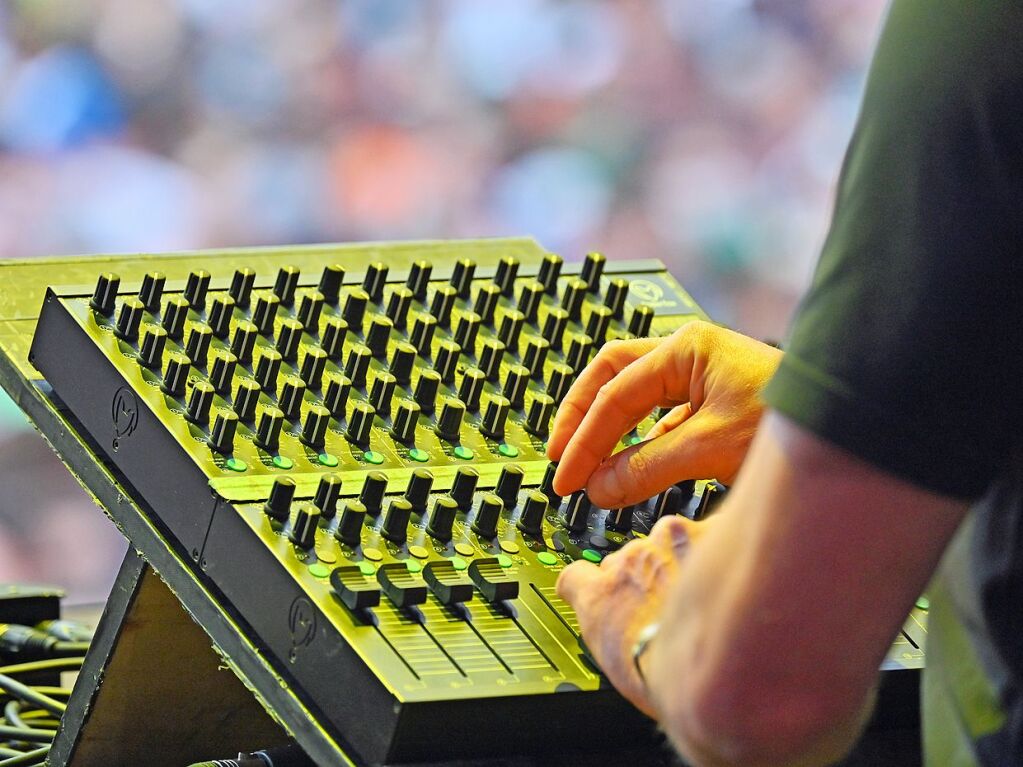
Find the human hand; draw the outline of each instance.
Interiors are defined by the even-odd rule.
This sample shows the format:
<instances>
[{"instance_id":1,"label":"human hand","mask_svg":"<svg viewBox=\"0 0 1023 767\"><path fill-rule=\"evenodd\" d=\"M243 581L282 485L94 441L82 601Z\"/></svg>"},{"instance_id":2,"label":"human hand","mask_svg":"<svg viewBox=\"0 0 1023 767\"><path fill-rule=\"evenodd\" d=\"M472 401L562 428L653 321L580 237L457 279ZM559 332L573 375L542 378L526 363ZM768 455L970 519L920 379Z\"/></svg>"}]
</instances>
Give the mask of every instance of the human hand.
<instances>
[{"instance_id":1,"label":"human hand","mask_svg":"<svg viewBox=\"0 0 1023 767\"><path fill-rule=\"evenodd\" d=\"M727 484L735 478L764 409L759 396L779 364L783 352L741 334L699 320L687 324L667 338L608 342L572 386L557 413L548 447L548 456L559 463L554 489L564 495L585 486L595 504L609 509L640 501L683 479L716 478ZM657 406L674 408L648 434L646 440L611 456L619 440Z\"/></svg>"},{"instance_id":2,"label":"human hand","mask_svg":"<svg viewBox=\"0 0 1023 767\"><path fill-rule=\"evenodd\" d=\"M648 537L634 540L603 559L599 566L580 559L566 567L557 581L557 591L576 611L582 636L601 669L620 693L644 713L655 717L655 711L647 690L633 664L632 651L641 629L659 620L663 603L670 590L669 586L699 525L682 517L672 515L657 522Z\"/></svg>"}]
</instances>

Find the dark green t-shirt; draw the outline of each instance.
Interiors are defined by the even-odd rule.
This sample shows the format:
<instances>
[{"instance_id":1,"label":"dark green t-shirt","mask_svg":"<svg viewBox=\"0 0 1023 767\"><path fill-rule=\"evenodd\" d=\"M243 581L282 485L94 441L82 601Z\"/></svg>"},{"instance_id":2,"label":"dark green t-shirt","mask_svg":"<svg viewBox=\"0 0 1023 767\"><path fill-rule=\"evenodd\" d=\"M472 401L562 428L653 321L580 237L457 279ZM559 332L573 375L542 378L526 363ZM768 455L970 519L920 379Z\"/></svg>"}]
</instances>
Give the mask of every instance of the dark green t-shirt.
<instances>
[{"instance_id":1,"label":"dark green t-shirt","mask_svg":"<svg viewBox=\"0 0 1023 767\"><path fill-rule=\"evenodd\" d=\"M1023 446L1023 16L1023 1L894 0L869 73L862 109L842 172L833 220L811 287L800 308L781 367L765 393L768 404L816 434L883 469L927 489L977 503L949 550L934 586L925 687L925 737L928 761L935 764L1023 764Z\"/></svg>"}]
</instances>

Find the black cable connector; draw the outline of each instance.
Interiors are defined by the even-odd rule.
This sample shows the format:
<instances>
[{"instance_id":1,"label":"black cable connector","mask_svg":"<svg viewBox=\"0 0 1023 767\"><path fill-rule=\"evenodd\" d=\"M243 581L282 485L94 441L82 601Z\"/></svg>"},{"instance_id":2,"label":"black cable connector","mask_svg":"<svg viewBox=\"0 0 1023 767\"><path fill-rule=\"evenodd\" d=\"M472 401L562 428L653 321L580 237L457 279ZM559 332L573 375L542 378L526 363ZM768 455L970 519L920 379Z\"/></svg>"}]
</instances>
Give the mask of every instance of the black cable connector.
<instances>
[{"instance_id":1,"label":"black cable connector","mask_svg":"<svg viewBox=\"0 0 1023 767\"><path fill-rule=\"evenodd\" d=\"M89 646L89 642L75 641L62 641L34 628L15 624L0 624L0 656L21 662L51 658L84 655Z\"/></svg>"}]
</instances>

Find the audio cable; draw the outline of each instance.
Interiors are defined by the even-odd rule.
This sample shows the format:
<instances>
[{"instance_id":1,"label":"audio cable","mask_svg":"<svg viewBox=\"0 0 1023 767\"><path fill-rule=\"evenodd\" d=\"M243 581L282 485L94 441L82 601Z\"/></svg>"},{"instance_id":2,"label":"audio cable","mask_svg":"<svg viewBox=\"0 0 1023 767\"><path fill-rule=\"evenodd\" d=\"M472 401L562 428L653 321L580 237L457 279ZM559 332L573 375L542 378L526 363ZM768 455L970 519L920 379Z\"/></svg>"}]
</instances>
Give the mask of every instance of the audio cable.
<instances>
[{"instance_id":1,"label":"audio cable","mask_svg":"<svg viewBox=\"0 0 1023 767\"><path fill-rule=\"evenodd\" d=\"M229 759L205 761L190 765L190 767L315 767L314 762L308 758L298 745L291 744L284 746L265 749L249 753L240 753L235 759Z\"/></svg>"}]
</instances>

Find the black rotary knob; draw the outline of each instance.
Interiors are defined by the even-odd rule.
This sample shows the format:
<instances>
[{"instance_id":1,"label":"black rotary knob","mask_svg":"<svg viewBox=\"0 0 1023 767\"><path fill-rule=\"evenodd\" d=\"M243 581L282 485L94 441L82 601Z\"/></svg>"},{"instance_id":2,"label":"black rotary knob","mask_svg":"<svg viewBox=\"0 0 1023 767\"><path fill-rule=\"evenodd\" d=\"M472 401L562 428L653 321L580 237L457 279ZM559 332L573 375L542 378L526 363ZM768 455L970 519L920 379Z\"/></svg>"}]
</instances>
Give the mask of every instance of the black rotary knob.
<instances>
[{"instance_id":1,"label":"black rotary knob","mask_svg":"<svg viewBox=\"0 0 1023 767\"><path fill-rule=\"evenodd\" d=\"M411 266L406 283L407 287L411 290L415 299L419 301L424 301L427 293L427 289L432 273L432 264L427 261L416 261Z\"/></svg>"},{"instance_id":2,"label":"black rotary knob","mask_svg":"<svg viewBox=\"0 0 1023 767\"><path fill-rule=\"evenodd\" d=\"M522 358L523 366L528 369L530 377L536 379L542 378L544 370L544 364L551 344L545 338L533 337L527 343Z\"/></svg>"},{"instance_id":3,"label":"black rotary knob","mask_svg":"<svg viewBox=\"0 0 1023 767\"><path fill-rule=\"evenodd\" d=\"M610 281L605 296L604 304L611 312L614 319L620 320L624 315L624 310L629 288L629 281L623 278L615 278Z\"/></svg>"},{"instance_id":4,"label":"black rotary knob","mask_svg":"<svg viewBox=\"0 0 1023 767\"><path fill-rule=\"evenodd\" d=\"M300 276L300 270L297 266L285 265L278 270L273 288L273 292L284 306L291 306L293 302L295 293Z\"/></svg>"},{"instance_id":5,"label":"black rotary knob","mask_svg":"<svg viewBox=\"0 0 1023 767\"><path fill-rule=\"evenodd\" d=\"M374 357L381 358L385 356L393 324L387 316L375 315L371 321L366 334L366 345L370 350Z\"/></svg>"},{"instance_id":6,"label":"black rotary knob","mask_svg":"<svg viewBox=\"0 0 1023 767\"><path fill-rule=\"evenodd\" d=\"M301 323L292 318L288 318L282 321L276 340L275 346L285 361L292 362L297 358L298 347L302 337L304 329Z\"/></svg>"},{"instance_id":7,"label":"black rotary knob","mask_svg":"<svg viewBox=\"0 0 1023 767\"><path fill-rule=\"evenodd\" d=\"M509 310L504 315L501 320L498 332L498 338L505 344L507 348L513 349L517 348L519 338L525 317L521 311L517 310Z\"/></svg>"},{"instance_id":8,"label":"black rotary knob","mask_svg":"<svg viewBox=\"0 0 1023 767\"><path fill-rule=\"evenodd\" d=\"M523 313L526 323L533 324L537 323L538 311L541 304L544 293L544 286L538 281L534 280L528 282L523 285L519 295L518 306L519 311Z\"/></svg>"},{"instance_id":9,"label":"black rotary knob","mask_svg":"<svg viewBox=\"0 0 1023 767\"><path fill-rule=\"evenodd\" d=\"M294 376L287 376L284 380L278 398L278 406L289 421L296 421L299 417L306 390L305 382Z\"/></svg>"},{"instance_id":10,"label":"black rotary knob","mask_svg":"<svg viewBox=\"0 0 1023 767\"><path fill-rule=\"evenodd\" d=\"M560 275L563 263L563 259L555 254L549 253L543 259L539 267L537 279L543 284L546 293L550 295L555 295L557 288L557 282Z\"/></svg>"},{"instance_id":11,"label":"black rotary knob","mask_svg":"<svg viewBox=\"0 0 1023 767\"><path fill-rule=\"evenodd\" d=\"M187 279L183 295L191 307L197 311L201 311L205 308L206 298L211 277L210 273L204 270L195 270L190 273Z\"/></svg>"},{"instance_id":12,"label":"black rotary knob","mask_svg":"<svg viewBox=\"0 0 1023 767\"><path fill-rule=\"evenodd\" d=\"M256 275L255 271L246 267L237 269L234 273L228 292L239 308L248 308Z\"/></svg>"},{"instance_id":13,"label":"black rotary knob","mask_svg":"<svg viewBox=\"0 0 1023 767\"><path fill-rule=\"evenodd\" d=\"M267 500L264 505L264 511L270 518L280 522L285 522L289 518L291 504L294 498L296 487L295 481L289 477L279 477L274 479Z\"/></svg>"},{"instance_id":14,"label":"black rotary knob","mask_svg":"<svg viewBox=\"0 0 1023 767\"><path fill-rule=\"evenodd\" d=\"M387 305L386 314L393 324L396 329L403 329L406 327L408 312L413 298L413 294L411 290L404 286L398 286L392 290Z\"/></svg>"},{"instance_id":15,"label":"black rotary knob","mask_svg":"<svg viewBox=\"0 0 1023 767\"><path fill-rule=\"evenodd\" d=\"M500 367L506 348L505 344L500 340L492 338L488 338L483 344L479 356L479 368L484 374L488 381L496 381L499 376Z\"/></svg>"},{"instance_id":16,"label":"black rotary knob","mask_svg":"<svg viewBox=\"0 0 1023 767\"><path fill-rule=\"evenodd\" d=\"M566 364L576 373L580 372L587 364L593 347L593 340L588 334L574 334L571 338L566 356Z\"/></svg>"},{"instance_id":17,"label":"black rotary knob","mask_svg":"<svg viewBox=\"0 0 1023 767\"><path fill-rule=\"evenodd\" d=\"M614 531L623 532L627 532L631 531L635 508L632 504L624 507L609 510L605 523L606 528Z\"/></svg>"},{"instance_id":18,"label":"black rotary knob","mask_svg":"<svg viewBox=\"0 0 1023 767\"><path fill-rule=\"evenodd\" d=\"M346 437L348 441L356 445L368 445L373 421L376 413L373 407L363 402L357 402L353 408L346 431Z\"/></svg>"},{"instance_id":19,"label":"black rotary knob","mask_svg":"<svg viewBox=\"0 0 1023 767\"><path fill-rule=\"evenodd\" d=\"M307 333L317 335L319 327L319 321L324 303L324 296L317 290L305 290L300 295L299 306L296 317Z\"/></svg>"},{"instance_id":20,"label":"black rotary knob","mask_svg":"<svg viewBox=\"0 0 1023 767\"><path fill-rule=\"evenodd\" d=\"M681 513L684 497L681 489L673 485L657 496L654 505L654 512L652 518L653 523L663 517Z\"/></svg>"},{"instance_id":21,"label":"black rotary knob","mask_svg":"<svg viewBox=\"0 0 1023 767\"><path fill-rule=\"evenodd\" d=\"M555 407L555 402L550 396L543 394L537 394L529 404L525 428L527 432L541 438L546 438L549 432L549 423Z\"/></svg>"},{"instance_id":22,"label":"black rotary knob","mask_svg":"<svg viewBox=\"0 0 1023 767\"><path fill-rule=\"evenodd\" d=\"M345 271L344 267L338 264L331 264L324 267L318 287L319 292L323 295L325 303L332 305L337 305L341 287L343 283L345 275Z\"/></svg>"},{"instance_id":23,"label":"black rotary knob","mask_svg":"<svg viewBox=\"0 0 1023 767\"><path fill-rule=\"evenodd\" d=\"M479 479L479 472L471 467L461 466L457 471L452 483L450 495L455 501L457 505L461 510L468 511L471 506L472 501Z\"/></svg>"},{"instance_id":24,"label":"black rotary knob","mask_svg":"<svg viewBox=\"0 0 1023 767\"><path fill-rule=\"evenodd\" d=\"M310 347L303 353L300 368L300 376L305 382L307 386L310 390L318 390L321 386L323 374L326 366L327 356L323 350L317 347Z\"/></svg>"},{"instance_id":25,"label":"black rotary knob","mask_svg":"<svg viewBox=\"0 0 1023 767\"><path fill-rule=\"evenodd\" d=\"M235 412L221 409L217 412L210 434L210 447L219 453L228 454L233 451L234 440L239 419Z\"/></svg>"},{"instance_id":26,"label":"black rotary knob","mask_svg":"<svg viewBox=\"0 0 1023 767\"><path fill-rule=\"evenodd\" d=\"M369 297L365 291L359 288L356 288L351 290L346 299L342 313L342 317L353 331L357 333L361 333L362 325L365 312Z\"/></svg>"},{"instance_id":27,"label":"black rotary knob","mask_svg":"<svg viewBox=\"0 0 1023 767\"><path fill-rule=\"evenodd\" d=\"M654 315L654 310L648 306L644 305L639 305L634 308L628 326L628 332L637 337L644 337L649 335L651 328Z\"/></svg>"},{"instance_id":28,"label":"black rotary knob","mask_svg":"<svg viewBox=\"0 0 1023 767\"><path fill-rule=\"evenodd\" d=\"M584 280L577 278L572 278L567 281L565 286L561 301L562 307L567 313L570 320L577 321L580 319L584 299L588 288L587 284Z\"/></svg>"},{"instance_id":29,"label":"black rotary knob","mask_svg":"<svg viewBox=\"0 0 1023 767\"><path fill-rule=\"evenodd\" d=\"M385 419L390 418L391 404L396 384L396 380L391 374L384 372L376 376L371 386L369 401L381 418Z\"/></svg>"},{"instance_id":30,"label":"black rotary knob","mask_svg":"<svg viewBox=\"0 0 1023 767\"><path fill-rule=\"evenodd\" d=\"M212 386L206 382L200 381L195 383L190 393L186 413L186 418L194 423L201 424L207 423L215 392Z\"/></svg>"},{"instance_id":31,"label":"black rotary knob","mask_svg":"<svg viewBox=\"0 0 1023 767\"><path fill-rule=\"evenodd\" d=\"M143 334L140 349L139 361L141 365L151 369L160 369L163 362L163 356L166 345L167 337L166 331L161 326L148 326Z\"/></svg>"},{"instance_id":32,"label":"black rotary knob","mask_svg":"<svg viewBox=\"0 0 1023 767\"><path fill-rule=\"evenodd\" d=\"M580 490L572 494L569 499L564 518L565 526L568 530L578 533L584 531L587 526L592 505L591 501L584 491Z\"/></svg>"},{"instance_id":33,"label":"black rotary knob","mask_svg":"<svg viewBox=\"0 0 1023 767\"><path fill-rule=\"evenodd\" d=\"M504 396L508 399L509 407L516 410L520 410L523 406L529 379L529 369L521 365L514 365L509 368L504 384L503 390Z\"/></svg>"},{"instance_id":34,"label":"black rotary knob","mask_svg":"<svg viewBox=\"0 0 1023 767\"><path fill-rule=\"evenodd\" d=\"M391 500L385 513L381 533L384 537L396 543L403 543L407 540L408 526L411 518L412 506L408 501L402 498L396 498Z\"/></svg>"},{"instance_id":35,"label":"black rotary knob","mask_svg":"<svg viewBox=\"0 0 1023 767\"><path fill-rule=\"evenodd\" d=\"M398 404L393 420L391 433L396 442L407 444L412 444L415 440L416 430L421 410L419 405L415 402L410 400L401 400Z\"/></svg>"},{"instance_id":36,"label":"black rotary knob","mask_svg":"<svg viewBox=\"0 0 1023 767\"><path fill-rule=\"evenodd\" d=\"M346 376L351 380L353 387L360 389L365 388L367 373L372 357L372 353L367 347L360 344L356 344L351 347L346 360L345 371Z\"/></svg>"},{"instance_id":37,"label":"black rotary knob","mask_svg":"<svg viewBox=\"0 0 1023 767\"><path fill-rule=\"evenodd\" d=\"M329 317L324 324L323 332L321 338L321 347L330 359L336 362L341 357L348 330L348 324L344 319L337 317Z\"/></svg>"},{"instance_id":38,"label":"black rotary knob","mask_svg":"<svg viewBox=\"0 0 1023 767\"><path fill-rule=\"evenodd\" d=\"M210 342L213 338L213 334L210 330L210 326L203 322L192 325L188 333L188 341L185 342L185 353L196 367L206 367L206 356L210 350Z\"/></svg>"},{"instance_id":39,"label":"black rotary knob","mask_svg":"<svg viewBox=\"0 0 1023 767\"><path fill-rule=\"evenodd\" d=\"M506 422L510 407L510 401L504 396L494 396L489 399L486 406L480 428L480 432L491 439L498 440L504 439Z\"/></svg>"},{"instance_id":40,"label":"black rotary knob","mask_svg":"<svg viewBox=\"0 0 1023 767\"><path fill-rule=\"evenodd\" d=\"M109 316L113 314L120 283L120 277L116 274L108 272L99 275L90 304L93 309L105 316Z\"/></svg>"},{"instance_id":41,"label":"black rotary knob","mask_svg":"<svg viewBox=\"0 0 1023 767\"><path fill-rule=\"evenodd\" d=\"M574 370L567 365L559 364L552 365L547 390L556 403L560 403L568 391L574 378Z\"/></svg>"},{"instance_id":42,"label":"black rotary knob","mask_svg":"<svg viewBox=\"0 0 1023 767\"><path fill-rule=\"evenodd\" d=\"M279 352L274 349L269 349L263 348L261 352L256 364L255 377L256 381L264 391L275 392L277 388L277 382L281 367L282 362L282 358Z\"/></svg>"},{"instance_id":43,"label":"black rotary knob","mask_svg":"<svg viewBox=\"0 0 1023 767\"><path fill-rule=\"evenodd\" d=\"M451 540L454 521L459 508L455 500L447 495L437 497L434 502L427 527L428 534L440 541L445 542Z\"/></svg>"},{"instance_id":44,"label":"black rotary knob","mask_svg":"<svg viewBox=\"0 0 1023 767\"><path fill-rule=\"evenodd\" d=\"M260 335L270 335L273 331L274 323L280 303L279 297L272 293L262 293L257 297L255 305L252 312L252 321Z\"/></svg>"},{"instance_id":45,"label":"black rotary knob","mask_svg":"<svg viewBox=\"0 0 1023 767\"><path fill-rule=\"evenodd\" d=\"M580 274L581 279L586 282L588 291L592 293L598 292L600 284L600 278L603 273L606 263L606 257L602 254L598 252L592 252L587 254L583 263Z\"/></svg>"},{"instance_id":46,"label":"black rotary knob","mask_svg":"<svg viewBox=\"0 0 1023 767\"><path fill-rule=\"evenodd\" d=\"M210 370L209 381L217 393L225 396L230 393L237 365L237 359L232 352L222 351L215 354Z\"/></svg>"},{"instance_id":47,"label":"black rotary knob","mask_svg":"<svg viewBox=\"0 0 1023 767\"><path fill-rule=\"evenodd\" d=\"M279 446L279 439L284 420L284 413L276 407L267 407L260 414L257 426L257 432L254 441L256 445L271 453L275 453Z\"/></svg>"},{"instance_id":48,"label":"black rotary knob","mask_svg":"<svg viewBox=\"0 0 1023 767\"><path fill-rule=\"evenodd\" d=\"M161 323L171 339L176 340L182 338L189 308L188 302L183 298L179 296L171 296L165 303L162 314Z\"/></svg>"},{"instance_id":49,"label":"black rotary knob","mask_svg":"<svg viewBox=\"0 0 1023 767\"><path fill-rule=\"evenodd\" d=\"M191 367L191 363L188 357L182 354L171 352L168 356L161 389L166 393L174 397L179 397L183 395Z\"/></svg>"},{"instance_id":50,"label":"black rotary knob","mask_svg":"<svg viewBox=\"0 0 1023 767\"><path fill-rule=\"evenodd\" d=\"M137 340L141 320L145 310L143 303L135 297L128 297L122 302L117 321L115 332L123 340L132 343Z\"/></svg>"},{"instance_id":51,"label":"black rotary knob","mask_svg":"<svg viewBox=\"0 0 1023 767\"><path fill-rule=\"evenodd\" d=\"M515 464L502 466L494 492L503 502L506 508L513 509L517 504L517 497L523 481L524 475L523 469Z\"/></svg>"},{"instance_id":52,"label":"black rotary knob","mask_svg":"<svg viewBox=\"0 0 1023 767\"><path fill-rule=\"evenodd\" d=\"M458 297L466 299L469 297L471 285L476 269L476 263L470 259L460 259L455 262L452 272L450 283L456 292Z\"/></svg>"},{"instance_id":53,"label":"black rotary knob","mask_svg":"<svg viewBox=\"0 0 1023 767\"><path fill-rule=\"evenodd\" d=\"M481 370L474 368L469 368L463 374L459 387L458 396L466 406L466 410L470 412L475 412L479 410L481 396L487 379Z\"/></svg>"},{"instance_id":54,"label":"black rotary knob","mask_svg":"<svg viewBox=\"0 0 1023 767\"><path fill-rule=\"evenodd\" d=\"M473 356L476 340L481 322L480 316L474 312L468 312L459 317L454 334L454 339L456 343L464 349L469 356Z\"/></svg>"},{"instance_id":55,"label":"black rotary knob","mask_svg":"<svg viewBox=\"0 0 1023 767\"><path fill-rule=\"evenodd\" d=\"M517 277L520 263L517 259L511 256L504 256L499 261L496 267L494 279L494 284L498 286L504 296L509 297L513 296L514 284Z\"/></svg>"},{"instance_id":56,"label":"black rotary knob","mask_svg":"<svg viewBox=\"0 0 1023 767\"><path fill-rule=\"evenodd\" d=\"M533 489L527 495L520 518L516 526L523 532L537 538L541 536L543 519L548 507L548 499L544 494Z\"/></svg>"},{"instance_id":57,"label":"black rotary knob","mask_svg":"<svg viewBox=\"0 0 1023 767\"><path fill-rule=\"evenodd\" d=\"M425 358L431 357L431 346L437 324L437 320L432 314L426 313L421 313L415 319L410 336L410 341L417 350L419 354Z\"/></svg>"},{"instance_id":58,"label":"black rotary knob","mask_svg":"<svg viewBox=\"0 0 1023 767\"><path fill-rule=\"evenodd\" d=\"M315 537L321 515L318 509L313 504L306 503L299 505L289 537L293 544L302 549L311 549L315 544Z\"/></svg>"},{"instance_id":59,"label":"black rotary knob","mask_svg":"<svg viewBox=\"0 0 1023 767\"><path fill-rule=\"evenodd\" d=\"M434 475L425 468L418 468L413 471L409 479L404 496L411 506L412 510L419 514L425 511L428 498L434 482Z\"/></svg>"},{"instance_id":60,"label":"black rotary knob","mask_svg":"<svg viewBox=\"0 0 1023 767\"><path fill-rule=\"evenodd\" d=\"M410 381L413 367L415 362L416 350L414 346L406 342L402 341L394 345L389 368L390 372L400 386L407 386Z\"/></svg>"},{"instance_id":61,"label":"black rotary knob","mask_svg":"<svg viewBox=\"0 0 1023 767\"><path fill-rule=\"evenodd\" d=\"M442 405L435 430L439 437L449 441L457 441L460 436L460 432L465 409L464 404L459 400L452 398L445 398Z\"/></svg>"},{"instance_id":62,"label":"black rotary knob","mask_svg":"<svg viewBox=\"0 0 1023 767\"><path fill-rule=\"evenodd\" d=\"M313 503L319 510L324 519L332 519L336 513L336 509L343 483L341 477L337 474L332 473L321 476L314 497Z\"/></svg>"},{"instance_id":63,"label":"black rotary knob","mask_svg":"<svg viewBox=\"0 0 1023 767\"><path fill-rule=\"evenodd\" d=\"M349 500L346 504L341 516L335 535L337 539L348 546L355 547L360 543L362 529L367 512L366 507L359 500Z\"/></svg>"},{"instance_id":64,"label":"black rotary knob","mask_svg":"<svg viewBox=\"0 0 1023 767\"><path fill-rule=\"evenodd\" d=\"M437 394L441 380L439 375L434 370L424 370L417 381L414 393L414 399L423 413L430 414L434 413Z\"/></svg>"},{"instance_id":65,"label":"black rotary knob","mask_svg":"<svg viewBox=\"0 0 1023 767\"><path fill-rule=\"evenodd\" d=\"M166 277L163 273L157 272L150 272L143 276L143 281L139 293L139 298L149 312L156 313L160 307L160 303L166 283Z\"/></svg>"},{"instance_id":66,"label":"black rotary knob","mask_svg":"<svg viewBox=\"0 0 1023 767\"><path fill-rule=\"evenodd\" d=\"M363 287L371 302L378 303L382 302L384 288L386 284L389 271L388 266L380 261L368 264L363 283Z\"/></svg>"},{"instance_id":67,"label":"black rotary knob","mask_svg":"<svg viewBox=\"0 0 1023 767\"><path fill-rule=\"evenodd\" d=\"M473 307L473 311L479 316L482 324L489 326L493 323L495 311L502 294L500 288L496 285L492 283L482 283L478 289L476 295Z\"/></svg>"},{"instance_id":68,"label":"black rotary knob","mask_svg":"<svg viewBox=\"0 0 1023 767\"><path fill-rule=\"evenodd\" d=\"M240 381L235 393L233 404L234 411L237 415L240 421L244 423L250 423L254 420L257 406L259 401L260 391L259 385L253 381L247 379Z\"/></svg>"},{"instance_id":69,"label":"black rotary knob","mask_svg":"<svg viewBox=\"0 0 1023 767\"><path fill-rule=\"evenodd\" d=\"M346 406L351 388L351 381L342 374L335 372L328 372L326 376L323 404L336 419L345 419Z\"/></svg>"},{"instance_id":70,"label":"black rotary knob","mask_svg":"<svg viewBox=\"0 0 1023 767\"><path fill-rule=\"evenodd\" d=\"M560 350L564 333L568 323L569 315L564 309L554 308L548 312L544 322L542 335L549 343L551 349Z\"/></svg>"},{"instance_id":71,"label":"black rotary knob","mask_svg":"<svg viewBox=\"0 0 1023 767\"><path fill-rule=\"evenodd\" d=\"M251 361L258 331L254 323L244 320L237 324L232 338L231 347L232 352L242 364L247 364Z\"/></svg>"},{"instance_id":72,"label":"black rotary knob","mask_svg":"<svg viewBox=\"0 0 1023 767\"><path fill-rule=\"evenodd\" d=\"M230 295L224 294L214 296L208 314L208 323L214 335L219 338L226 338L228 334L235 304L234 300Z\"/></svg>"},{"instance_id":73,"label":"black rotary knob","mask_svg":"<svg viewBox=\"0 0 1023 767\"><path fill-rule=\"evenodd\" d=\"M450 383L453 381L462 347L450 340L445 340L439 344L436 356L435 365L435 369L444 383Z\"/></svg>"},{"instance_id":74,"label":"black rotary knob","mask_svg":"<svg viewBox=\"0 0 1023 767\"><path fill-rule=\"evenodd\" d=\"M450 323L451 310L457 297L457 291L452 287L448 285L440 285L435 288L431 301L430 308L430 312L435 318L439 326L447 328Z\"/></svg>"},{"instance_id":75,"label":"black rotary knob","mask_svg":"<svg viewBox=\"0 0 1023 767\"><path fill-rule=\"evenodd\" d=\"M472 527L473 531L480 537L486 539L492 539L497 535L500 516L504 507L500 498L491 493L482 495Z\"/></svg>"},{"instance_id":76,"label":"black rotary knob","mask_svg":"<svg viewBox=\"0 0 1023 767\"><path fill-rule=\"evenodd\" d=\"M375 516L380 513L382 506L382 501L388 485L387 477L383 472L377 471L372 471L367 474L359 497L359 501L370 515Z\"/></svg>"},{"instance_id":77,"label":"black rotary knob","mask_svg":"<svg viewBox=\"0 0 1023 767\"><path fill-rule=\"evenodd\" d=\"M331 417L330 411L322 405L313 405L307 410L300 439L305 444L315 449L319 449L324 446L326 433Z\"/></svg>"},{"instance_id":78,"label":"black rotary knob","mask_svg":"<svg viewBox=\"0 0 1023 767\"><path fill-rule=\"evenodd\" d=\"M560 495L555 492L553 484L558 464L555 462L549 462L546 467L539 489L547 498L550 505L556 508L560 506L562 499Z\"/></svg>"},{"instance_id":79,"label":"black rotary knob","mask_svg":"<svg viewBox=\"0 0 1023 767\"><path fill-rule=\"evenodd\" d=\"M586 327L586 334L592 338L595 345L599 347L603 345L606 339L606 335L609 328L612 317L612 310L605 306L598 306L591 311L587 320Z\"/></svg>"}]
</instances>

